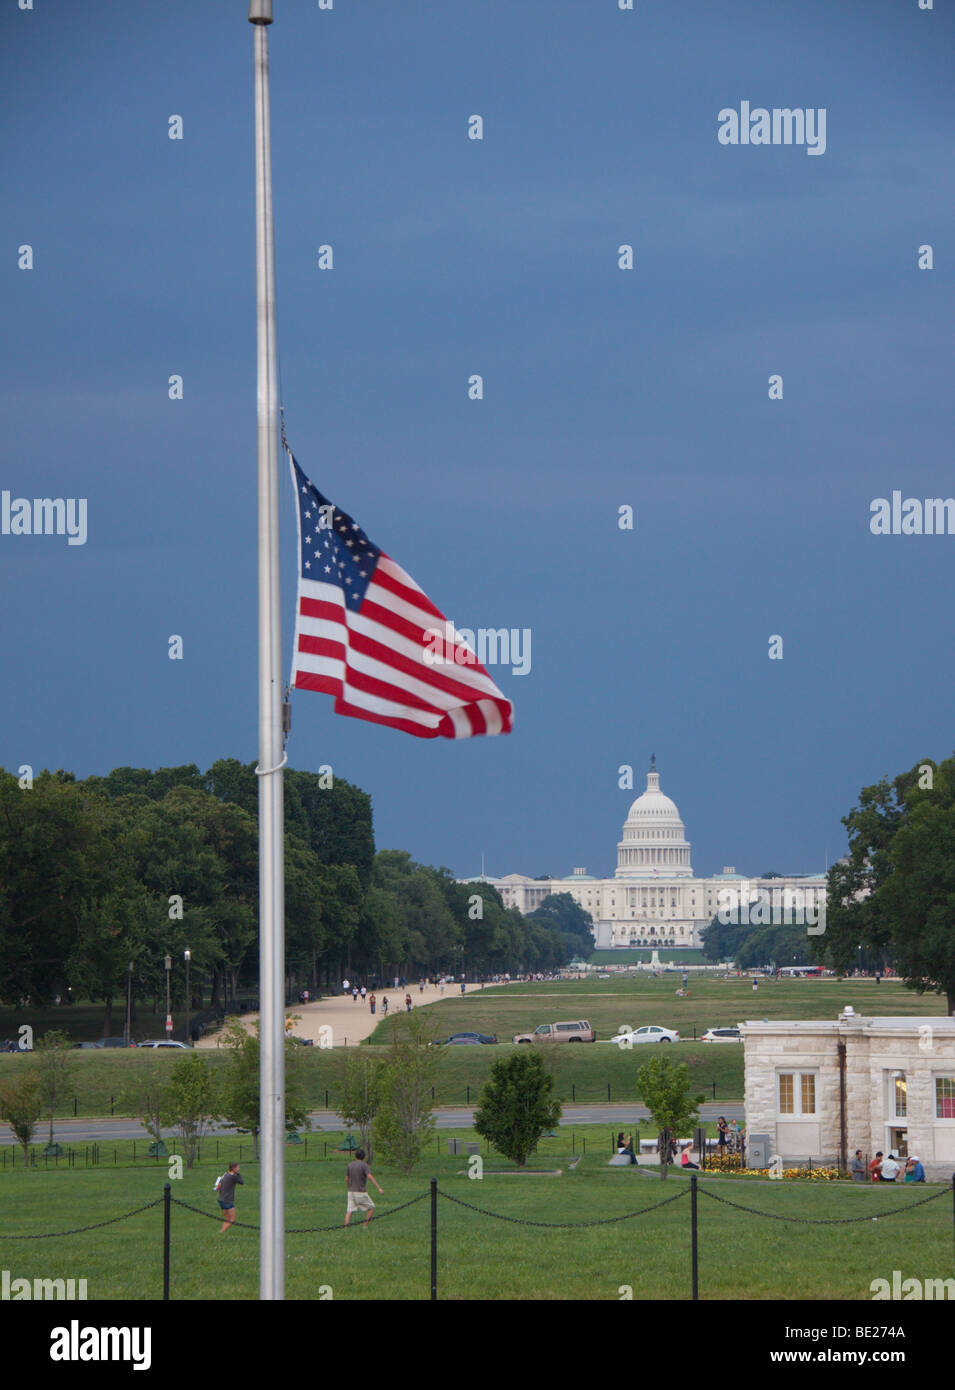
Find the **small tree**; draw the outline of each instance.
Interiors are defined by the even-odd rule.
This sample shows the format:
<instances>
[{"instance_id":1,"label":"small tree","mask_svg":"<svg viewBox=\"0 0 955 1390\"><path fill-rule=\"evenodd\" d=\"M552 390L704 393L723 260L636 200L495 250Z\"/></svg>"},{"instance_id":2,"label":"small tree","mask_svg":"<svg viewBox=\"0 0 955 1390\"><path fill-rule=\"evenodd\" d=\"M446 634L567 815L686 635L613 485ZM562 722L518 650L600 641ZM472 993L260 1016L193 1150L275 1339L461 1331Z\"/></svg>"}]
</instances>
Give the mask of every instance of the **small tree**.
<instances>
[{"instance_id":1,"label":"small tree","mask_svg":"<svg viewBox=\"0 0 955 1390\"><path fill-rule=\"evenodd\" d=\"M159 1065L151 1065L141 1075L137 1075L131 1083L123 1092L120 1099L122 1113L139 1119L152 1139L158 1143L162 1138L162 1128L169 1122L169 1081Z\"/></svg>"},{"instance_id":2,"label":"small tree","mask_svg":"<svg viewBox=\"0 0 955 1390\"><path fill-rule=\"evenodd\" d=\"M201 1053L193 1050L176 1062L172 1069L167 1093L168 1121L177 1130L182 1142L186 1167L192 1169L197 1153L199 1142L209 1123L217 1117L217 1102L215 1079L210 1066L203 1059Z\"/></svg>"},{"instance_id":3,"label":"small tree","mask_svg":"<svg viewBox=\"0 0 955 1390\"><path fill-rule=\"evenodd\" d=\"M221 1116L229 1126L252 1134L254 1154L258 1159L258 1142L260 1131L260 1055L259 1021L255 1021L255 1032L250 1034L237 1018L230 1018L222 1042L231 1054L222 1079L219 1108ZM285 1038L285 1123L287 1128L296 1129L307 1125L307 1111L302 1059L299 1045Z\"/></svg>"},{"instance_id":4,"label":"small tree","mask_svg":"<svg viewBox=\"0 0 955 1390\"><path fill-rule=\"evenodd\" d=\"M37 1072L41 1089L44 1111L49 1117L49 1145L54 1143L54 1112L57 1104L64 1094L72 1076L72 1044L68 1034L60 1030L48 1030L37 1042L36 1048Z\"/></svg>"},{"instance_id":5,"label":"small tree","mask_svg":"<svg viewBox=\"0 0 955 1390\"><path fill-rule=\"evenodd\" d=\"M434 1045L439 1025L417 1011L394 1020L390 1052L383 1068L380 1102L372 1127L372 1132L381 1157L397 1166L406 1174L410 1173L434 1130L431 1091L440 1062L442 1049Z\"/></svg>"},{"instance_id":6,"label":"small tree","mask_svg":"<svg viewBox=\"0 0 955 1390\"><path fill-rule=\"evenodd\" d=\"M642 1101L648 1108L658 1132L661 1179L665 1179L670 1159L671 1140L678 1131L698 1119L698 1108L705 1098L702 1094L691 1097L688 1068L685 1062L675 1066L667 1057L656 1055L637 1072L637 1088Z\"/></svg>"},{"instance_id":7,"label":"small tree","mask_svg":"<svg viewBox=\"0 0 955 1390\"><path fill-rule=\"evenodd\" d=\"M25 1163L29 1163L29 1146L33 1138L35 1127L44 1108L44 1096L37 1068L30 1068L15 1080L0 1086L0 1118L10 1125L11 1130L23 1149Z\"/></svg>"},{"instance_id":8,"label":"small tree","mask_svg":"<svg viewBox=\"0 0 955 1390\"><path fill-rule=\"evenodd\" d=\"M509 1057L494 1063L488 1080L482 1090L474 1124L476 1132L491 1143L500 1153L523 1167L536 1148L542 1134L559 1122L562 1111L560 1102L550 1098L554 1083L539 1052L519 1049Z\"/></svg>"},{"instance_id":9,"label":"small tree","mask_svg":"<svg viewBox=\"0 0 955 1390\"><path fill-rule=\"evenodd\" d=\"M381 1104L384 1065L381 1060L366 1053L357 1051L344 1051L343 1067L338 1100L339 1111L346 1126L358 1126L361 1146L365 1151L368 1162L372 1162L372 1127Z\"/></svg>"}]
</instances>

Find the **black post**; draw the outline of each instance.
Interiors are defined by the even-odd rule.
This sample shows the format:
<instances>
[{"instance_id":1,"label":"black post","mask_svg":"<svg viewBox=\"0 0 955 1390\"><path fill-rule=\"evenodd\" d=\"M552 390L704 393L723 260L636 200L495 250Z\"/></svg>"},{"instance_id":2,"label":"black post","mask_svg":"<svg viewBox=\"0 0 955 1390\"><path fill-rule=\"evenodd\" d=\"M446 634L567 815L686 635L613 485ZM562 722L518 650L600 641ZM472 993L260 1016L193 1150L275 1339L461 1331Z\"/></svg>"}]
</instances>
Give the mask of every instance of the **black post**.
<instances>
[{"instance_id":1,"label":"black post","mask_svg":"<svg viewBox=\"0 0 955 1390\"><path fill-rule=\"evenodd\" d=\"M953 1197L953 1227L955 1227L955 1174L954 1172L952 1177Z\"/></svg>"},{"instance_id":2,"label":"black post","mask_svg":"<svg viewBox=\"0 0 955 1390\"><path fill-rule=\"evenodd\" d=\"M576 1084L572 1083L572 1101L576 1101L576 1090L575 1085Z\"/></svg>"},{"instance_id":3,"label":"black post","mask_svg":"<svg viewBox=\"0 0 955 1390\"><path fill-rule=\"evenodd\" d=\"M114 1098L112 1095L110 1099L111 1113L112 1117L114 1113Z\"/></svg>"},{"instance_id":4,"label":"black post","mask_svg":"<svg viewBox=\"0 0 955 1390\"><path fill-rule=\"evenodd\" d=\"M716 1083L714 1080L712 1083L712 1097L715 1102L716 1096Z\"/></svg>"},{"instance_id":5,"label":"black post","mask_svg":"<svg viewBox=\"0 0 955 1390\"><path fill-rule=\"evenodd\" d=\"M73 1100L74 1118L77 1117L77 1106L78 1104L77 1097L74 1096Z\"/></svg>"},{"instance_id":6,"label":"black post","mask_svg":"<svg viewBox=\"0 0 955 1390\"><path fill-rule=\"evenodd\" d=\"M466 1087L466 1103L470 1103L470 1088L469 1083Z\"/></svg>"},{"instance_id":7,"label":"black post","mask_svg":"<svg viewBox=\"0 0 955 1390\"><path fill-rule=\"evenodd\" d=\"M163 1209L163 1301L169 1301L170 1275L170 1228L171 1206L171 1185L168 1181L164 1186Z\"/></svg>"},{"instance_id":8,"label":"black post","mask_svg":"<svg viewBox=\"0 0 955 1390\"><path fill-rule=\"evenodd\" d=\"M698 1301L698 1237L697 1178L696 1174L691 1174L691 1243L692 1301Z\"/></svg>"},{"instance_id":9,"label":"black post","mask_svg":"<svg viewBox=\"0 0 955 1390\"><path fill-rule=\"evenodd\" d=\"M611 1086L609 1082L607 1085L607 1099L609 1103L611 1099Z\"/></svg>"},{"instance_id":10,"label":"black post","mask_svg":"<svg viewBox=\"0 0 955 1390\"><path fill-rule=\"evenodd\" d=\"M325 1105L326 1111L329 1107L329 1093L327 1088L325 1091Z\"/></svg>"},{"instance_id":11,"label":"black post","mask_svg":"<svg viewBox=\"0 0 955 1390\"><path fill-rule=\"evenodd\" d=\"M430 1301L437 1301L437 1179L432 1177L430 1181L431 1211L430 1236L431 1240L430 1249Z\"/></svg>"}]
</instances>

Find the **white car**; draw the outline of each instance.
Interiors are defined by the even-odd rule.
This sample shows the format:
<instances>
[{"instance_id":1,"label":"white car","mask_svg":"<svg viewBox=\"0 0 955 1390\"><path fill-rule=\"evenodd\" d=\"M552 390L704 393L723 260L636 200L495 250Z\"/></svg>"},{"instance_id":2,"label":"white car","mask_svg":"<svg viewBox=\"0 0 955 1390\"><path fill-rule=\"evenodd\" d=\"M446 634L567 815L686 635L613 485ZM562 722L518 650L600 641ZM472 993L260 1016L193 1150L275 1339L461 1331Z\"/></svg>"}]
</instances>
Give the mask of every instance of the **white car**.
<instances>
[{"instance_id":1,"label":"white car","mask_svg":"<svg viewBox=\"0 0 955 1390\"><path fill-rule=\"evenodd\" d=\"M162 1048L189 1050L186 1044L177 1041L169 1040L152 1040L139 1043L139 1048L151 1048L155 1049Z\"/></svg>"},{"instance_id":2,"label":"white car","mask_svg":"<svg viewBox=\"0 0 955 1390\"><path fill-rule=\"evenodd\" d=\"M741 1031L736 1027L719 1027L707 1030L701 1037L701 1042L729 1043L742 1042Z\"/></svg>"},{"instance_id":3,"label":"white car","mask_svg":"<svg viewBox=\"0 0 955 1390\"><path fill-rule=\"evenodd\" d=\"M622 1049L628 1049L634 1045L646 1043L665 1043L681 1041L678 1031L667 1029L657 1025L651 1025L638 1028L636 1030L624 1028L607 1041L615 1044Z\"/></svg>"}]
</instances>

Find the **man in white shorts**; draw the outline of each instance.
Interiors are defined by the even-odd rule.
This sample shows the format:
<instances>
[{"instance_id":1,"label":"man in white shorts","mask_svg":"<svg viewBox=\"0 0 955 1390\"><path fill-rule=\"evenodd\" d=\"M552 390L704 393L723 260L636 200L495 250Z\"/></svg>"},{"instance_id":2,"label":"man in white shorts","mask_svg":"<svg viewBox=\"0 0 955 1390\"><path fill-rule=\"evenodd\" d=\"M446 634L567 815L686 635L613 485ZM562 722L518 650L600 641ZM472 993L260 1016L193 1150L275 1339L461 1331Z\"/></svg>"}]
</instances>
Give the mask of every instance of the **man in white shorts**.
<instances>
[{"instance_id":1,"label":"man in white shorts","mask_svg":"<svg viewBox=\"0 0 955 1390\"><path fill-rule=\"evenodd\" d=\"M382 1196L383 1191L371 1173L369 1166L364 1162L365 1156L364 1150L360 1148L355 1151L355 1157L346 1167L347 1206L344 1226L349 1227L351 1215L355 1211L366 1211L364 1223L366 1227L376 1206L366 1191L369 1179Z\"/></svg>"}]
</instances>

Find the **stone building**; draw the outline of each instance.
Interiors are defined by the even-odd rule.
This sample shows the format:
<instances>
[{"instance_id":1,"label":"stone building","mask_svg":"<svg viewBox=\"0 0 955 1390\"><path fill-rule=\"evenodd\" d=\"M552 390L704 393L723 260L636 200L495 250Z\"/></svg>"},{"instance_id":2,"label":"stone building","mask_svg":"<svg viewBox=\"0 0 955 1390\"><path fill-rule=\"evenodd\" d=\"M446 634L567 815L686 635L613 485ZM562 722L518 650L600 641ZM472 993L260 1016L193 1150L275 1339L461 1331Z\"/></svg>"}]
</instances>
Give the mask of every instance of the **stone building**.
<instances>
[{"instance_id":1,"label":"stone building","mask_svg":"<svg viewBox=\"0 0 955 1390\"><path fill-rule=\"evenodd\" d=\"M836 1162L860 1148L871 1157L879 1150L902 1157L915 1154L938 1175L949 1176L955 1168L955 1018L949 1016L863 1017L847 1006L836 1021L749 1021L740 1025L744 1044L746 1129L750 1136L764 1132L781 1160Z\"/></svg>"}]
</instances>

